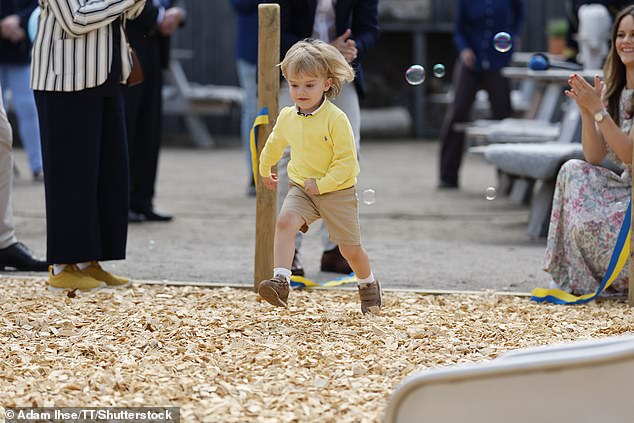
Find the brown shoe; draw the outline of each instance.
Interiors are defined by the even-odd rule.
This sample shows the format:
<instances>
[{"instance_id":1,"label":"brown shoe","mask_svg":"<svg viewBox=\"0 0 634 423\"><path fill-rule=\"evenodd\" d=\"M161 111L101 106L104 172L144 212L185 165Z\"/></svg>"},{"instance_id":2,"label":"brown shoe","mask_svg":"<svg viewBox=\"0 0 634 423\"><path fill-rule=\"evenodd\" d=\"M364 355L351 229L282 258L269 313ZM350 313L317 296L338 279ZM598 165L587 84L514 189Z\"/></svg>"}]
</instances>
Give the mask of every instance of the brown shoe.
<instances>
[{"instance_id":1,"label":"brown shoe","mask_svg":"<svg viewBox=\"0 0 634 423\"><path fill-rule=\"evenodd\" d=\"M304 269L299 257L298 253L296 252L293 257L293 259L291 267L291 273L292 275L303 276L305 275Z\"/></svg>"},{"instance_id":2,"label":"brown shoe","mask_svg":"<svg viewBox=\"0 0 634 423\"><path fill-rule=\"evenodd\" d=\"M339 273L346 274L350 274L352 271L351 267L341 253L338 246L330 251L324 251L321 261L321 271Z\"/></svg>"},{"instance_id":3,"label":"brown shoe","mask_svg":"<svg viewBox=\"0 0 634 423\"><path fill-rule=\"evenodd\" d=\"M374 313L379 311L381 307L382 303L382 294L380 282L376 280L371 283L367 283L359 284L358 287L359 296L361 301L361 309L364 314L369 312Z\"/></svg>"},{"instance_id":4,"label":"brown shoe","mask_svg":"<svg viewBox=\"0 0 634 423\"><path fill-rule=\"evenodd\" d=\"M288 280L283 276L277 275L270 279L261 281L258 287L258 294L269 303L276 306L286 307L290 288Z\"/></svg>"}]
</instances>

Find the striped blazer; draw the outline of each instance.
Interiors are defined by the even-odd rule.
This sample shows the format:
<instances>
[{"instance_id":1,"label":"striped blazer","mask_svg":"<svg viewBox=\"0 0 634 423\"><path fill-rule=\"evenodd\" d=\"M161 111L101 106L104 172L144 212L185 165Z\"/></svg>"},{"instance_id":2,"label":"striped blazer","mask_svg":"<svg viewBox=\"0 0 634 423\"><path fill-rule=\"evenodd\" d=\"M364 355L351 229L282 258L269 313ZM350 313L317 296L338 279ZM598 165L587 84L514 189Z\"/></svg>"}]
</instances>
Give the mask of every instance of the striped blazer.
<instances>
[{"instance_id":1,"label":"striped blazer","mask_svg":"<svg viewBox=\"0 0 634 423\"><path fill-rule=\"evenodd\" d=\"M145 0L39 0L41 10L37 33L33 45L30 83L32 90L66 92L78 91L98 86L104 83L107 79L112 61L113 47L112 22L120 17L125 24L126 19L133 19L140 14L145 4ZM131 58L125 33L121 27L115 30L121 31L121 81L125 81L130 73L131 65Z\"/></svg>"}]
</instances>

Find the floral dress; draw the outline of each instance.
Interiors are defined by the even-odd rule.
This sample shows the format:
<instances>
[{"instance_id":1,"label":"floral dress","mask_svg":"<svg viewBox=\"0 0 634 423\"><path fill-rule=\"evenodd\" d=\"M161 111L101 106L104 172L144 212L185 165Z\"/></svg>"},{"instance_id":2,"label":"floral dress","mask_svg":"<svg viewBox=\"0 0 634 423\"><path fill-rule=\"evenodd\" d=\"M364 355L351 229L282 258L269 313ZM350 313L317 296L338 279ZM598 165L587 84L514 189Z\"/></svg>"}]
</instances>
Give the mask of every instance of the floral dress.
<instances>
[{"instance_id":1,"label":"floral dress","mask_svg":"<svg viewBox=\"0 0 634 423\"><path fill-rule=\"evenodd\" d=\"M608 157L615 163L624 169L620 175L606 168L590 164L582 160L569 160L562 167L557 178L547 244L544 262L544 270L552 276L554 286L574 294L584 294L596 291L605 274L631 197L632 173L631 165L624 165L608 147ZM629 133L632 126L632 116L626 116L625 111L634 90L625 88L621 94L619 111L622 132ZM629 258L616 280L612 283L610 291L623 293L627 291L628 284Z\"/></svg>"}]
</instances>

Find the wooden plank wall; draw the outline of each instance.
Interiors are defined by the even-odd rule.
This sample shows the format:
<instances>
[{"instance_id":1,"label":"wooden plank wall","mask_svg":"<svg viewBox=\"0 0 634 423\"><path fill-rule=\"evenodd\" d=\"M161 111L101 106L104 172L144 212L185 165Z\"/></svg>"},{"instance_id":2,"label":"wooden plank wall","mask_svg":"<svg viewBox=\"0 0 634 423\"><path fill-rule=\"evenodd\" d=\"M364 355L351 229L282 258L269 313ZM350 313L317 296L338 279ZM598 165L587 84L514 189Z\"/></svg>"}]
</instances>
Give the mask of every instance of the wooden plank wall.
<instances>
[{"instance_id":1,"label":"wooden plank wall","mask_svg":"<svg viewBox=\"0 0 634 423\"><path fill-rule=\"evenodd\" d=\"M182 61L185 72L190 81L206 84L229 85L238 85L235 64L235 16L229 0L180 0L188 11L188 21L186 26L182 28L173 36L172 43L173 48L189 50L193 53L193 58ZM402 106L410 107L407 92L401 95L398 90L402 87L402 70L410 64L411 38L405 34L399 35L384 33L379 44L364 61L368 95L363 103L364 107ZM565 17L565 0L524 0L527 7L527 14L521 41L521 51L537 51L545 49L546 43L545 29L547 21L552 17ZM207 123L214 134L239 135L239 112L227 118L206 118ZM439 63L447 63L449 72L455 56L452 52L451 34L436 34L430 39L429 56L434 56L434 47L442 46L442 51L447 57L429 57L435 60L446 60ZM433 3L431 19L435 22L452 22L454 15L454 0L431 0ZM166 128L169 132L182 133L184 128L179 118L170 117L166 122ZM392 65L385 68L385 63Z\"/></svg>"},{"instance_id":2,"label":"wooden plank wall","mask_svg":"<svg viewBox=\"0 0 634 423\"><path fill-rule=\"evenodd\" d=\"M188 23L174 35L172 42L173 48L186 49L190 50L195 54L192 60L183 60L183 67L190 80L205 83L210 83L224 85L238 85L235 67L235 16L232 8L228 0L181 0L188 12Z\"/></svg>"},{"instance_id":3,"label":"wooden plank wall","mask_svg":"<svg viewBox=\"0 0 634 423\"><path fill-rule=\"evenodd\" d=\"M186 73L191 80L203 83L226 84L237 85L237 80L234 61L235 17L228 0L183 0L188 12L188 24L173 36L173 46L177 48L189 49L193 51L194 58L183 62ZM522 50L532 51L543 50L546 45L545 29L547 20L553 17L565 17L565 0L525 0L527 7L527 14L522 37ZM454 0L433 0L433 20L438 21L452 21Z\"/></svg>"}]
</instances>

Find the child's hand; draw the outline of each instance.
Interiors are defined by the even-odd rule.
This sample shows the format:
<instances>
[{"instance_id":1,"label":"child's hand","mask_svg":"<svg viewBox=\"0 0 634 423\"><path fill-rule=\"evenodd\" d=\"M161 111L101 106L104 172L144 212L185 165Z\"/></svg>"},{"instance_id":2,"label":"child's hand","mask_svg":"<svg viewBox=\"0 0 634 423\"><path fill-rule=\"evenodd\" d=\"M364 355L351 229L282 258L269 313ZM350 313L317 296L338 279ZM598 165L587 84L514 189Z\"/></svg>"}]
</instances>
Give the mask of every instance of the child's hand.
<instances>
[{"instance_id":1,"label":"child's hand","mask_svg":"<svg viewBox=\"0 0 634 423\"><path fill-rule=\"evenodd\" d=\"M313 178L309 178L304 181L304 189L306 193L313 195L319 195L320 193L315 179Z\"/></svg>"},{"instance_id":2,"label":"child's hand","mask_svg":"<svg viewBox=\"0 0 634 423\"><path fill-rule=\"evenodd\" d=\"M270 177L262 177L262 182L265 187L266 188L270 190L274 190L277 188L278 180L277 175L272 173Z\"/></svg>"}]
</instances>

